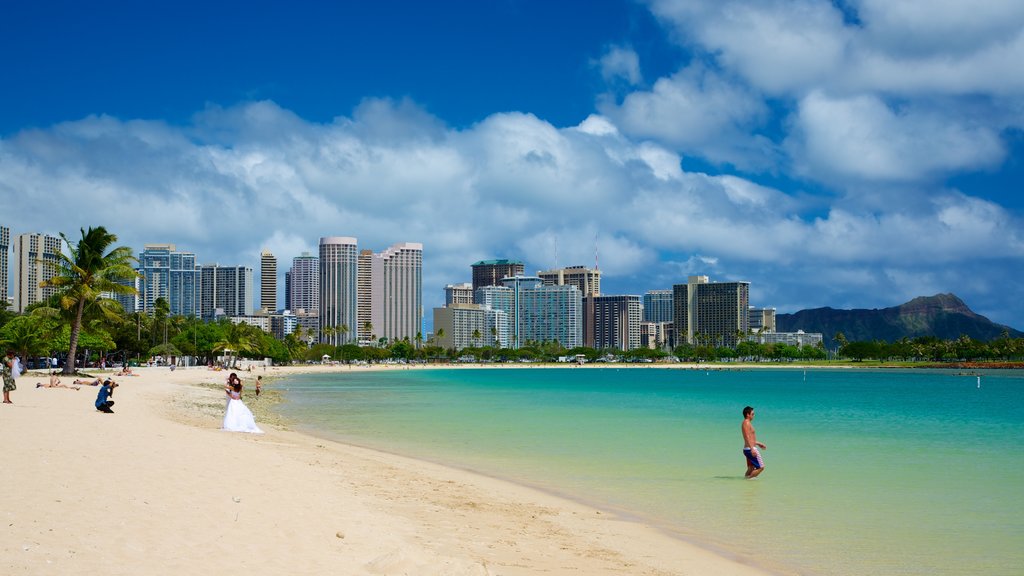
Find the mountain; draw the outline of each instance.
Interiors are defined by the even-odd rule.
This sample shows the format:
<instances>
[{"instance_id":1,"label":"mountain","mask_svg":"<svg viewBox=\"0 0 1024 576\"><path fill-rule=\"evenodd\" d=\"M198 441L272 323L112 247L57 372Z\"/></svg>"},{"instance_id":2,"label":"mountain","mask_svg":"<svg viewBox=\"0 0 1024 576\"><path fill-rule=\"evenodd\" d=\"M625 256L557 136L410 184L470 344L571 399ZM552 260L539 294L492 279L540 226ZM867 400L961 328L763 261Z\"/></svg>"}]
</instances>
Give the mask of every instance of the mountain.
<instances>
[{"instance_id":1,"label":"mountain","mask_svg":"<svg viewBox=\"0 0 1024 576\"><path fill-rule=\"evenodd\" d=\"M940 294L929 297L919 297L899 306L881 309L864 309L842 310L828 307L804 310L791 314L776 314L776 329L780 332L794 332L798 330L823 333L826 347L834 346L832 340L837 332L842 332L848 341L868 341L881 340L893 342L905 337L933 336L942 339L955 339L964 334L978 341L988 341L1001 337L1005 330L1013 338L1024 338L1024 333L1009 327L994 323L987 318L975 313L961 300L953 294Z\"/></svg>"}]
</instances>

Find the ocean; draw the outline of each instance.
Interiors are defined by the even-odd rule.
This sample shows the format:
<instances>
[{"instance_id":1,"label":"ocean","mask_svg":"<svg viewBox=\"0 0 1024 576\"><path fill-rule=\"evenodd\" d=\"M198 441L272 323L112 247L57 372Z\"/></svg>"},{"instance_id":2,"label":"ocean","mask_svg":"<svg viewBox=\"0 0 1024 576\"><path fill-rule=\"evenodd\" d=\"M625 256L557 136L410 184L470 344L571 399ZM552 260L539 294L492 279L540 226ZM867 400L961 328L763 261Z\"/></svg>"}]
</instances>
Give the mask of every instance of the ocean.
<instances>
[{"instance_id":1,"label":"ocean","mask_svg":"<svg viewBox=\"0 0 1024 576\"><path fill-rule=\"evenodd\" d=\"M979 376L943 370L810 369L700 370L608 367L361 371L291 377L279 386L288 389L280 411L304 432L484 473L565 496L657 526L679 537L779 573L820 575L975 574L1024 574L1024 456L1015 449L1024 446L1019 415L1024 397L1024 371L986 371ZM757 480L745 480L740 425L745 405L755 407L757 438L765 444L766 471Z\"/></svg>"}]
</instances>

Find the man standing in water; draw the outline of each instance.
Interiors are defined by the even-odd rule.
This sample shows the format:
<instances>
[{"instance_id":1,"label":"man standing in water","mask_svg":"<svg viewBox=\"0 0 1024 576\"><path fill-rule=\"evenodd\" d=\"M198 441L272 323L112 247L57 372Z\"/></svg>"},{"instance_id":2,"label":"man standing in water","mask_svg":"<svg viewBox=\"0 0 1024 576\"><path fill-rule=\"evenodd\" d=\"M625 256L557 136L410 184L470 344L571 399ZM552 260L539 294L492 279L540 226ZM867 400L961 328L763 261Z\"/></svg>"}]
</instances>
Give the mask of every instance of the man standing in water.
<instances>
[{"instance_id":1,"label":"man standing in water","mask_svg":"<svg viewBox=\"0 0 1024 576\"><path fill-rule=\"evenodd\" d=\"M755 429L752 424L755 415L752 407L748 406L743 409L744 420L741 425L741 430L744 441L744 445L743 452L746 458L747 466L745 477L749 479L754 479L764 471L764 463L760 453L760 449L766 449L766 445L757 441Z\"/></svg>"}]
</instances>

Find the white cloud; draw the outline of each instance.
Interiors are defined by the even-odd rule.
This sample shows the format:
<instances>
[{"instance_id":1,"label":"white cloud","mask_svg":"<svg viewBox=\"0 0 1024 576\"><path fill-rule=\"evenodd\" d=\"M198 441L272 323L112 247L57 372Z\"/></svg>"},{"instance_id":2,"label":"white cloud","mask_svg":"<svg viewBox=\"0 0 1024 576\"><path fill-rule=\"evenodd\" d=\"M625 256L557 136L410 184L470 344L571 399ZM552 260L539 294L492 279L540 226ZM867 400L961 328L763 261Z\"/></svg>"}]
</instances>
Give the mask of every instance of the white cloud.
<instances>
[{"instance_id":1,"label":"white cloud","mask_svg":"<svg viewBox=\"0 0 1024 576\"><path fill-rule=\"evenodd\" d=\"M797 168L810 175L826 180L830 177L890 181L913 181L959 171L992 167L1002 161L1005 151L997 133L988 127L955 120L930 110L922 110L910 105L897 112L876 97L868 96L840 99L832 98L815 91L801 101L796 116L794 130L789 143L792 156L797 159Z\"/></svg>"},{"instance_id":2,"label":"white cloud","mask_svg":"<svg viewBox=\"0 0 1024 576\"><path fill-rule=\"evenodd\" d=\"M599 62L601 73L606 82L612 83L620 80L634 86L643 82L638 55L632 48L617 46L609 49Z\"/></svg>"},{"instance_id":3,"label":"white cloud","mask_svg":"<svg viewBox=\"0 0 1024 576\"><path fill-rule=\"evenodd\" d=\"M737 84L700 65L694 65L678 72L671 77L659 79L651 90L631 93L619 105L607 100L599 104L602 113L611 118L622 131L634 138L658 140L684 152L693 152L717 162L726 162L743 166L764 166L772 152L766 141L750 137L750 131L756 131L766 120L770 111L760 98Z\"/></svg>"},{"instance_id":4,"label":"white cloud","mask_svg":"<svg viewBox=\"0 0 1024 576\"><path fill-rule=\"evenodd\" d=\"M137 251L144 243L169 242L197 253L200 261L257 266L259 250L269 247L278 258L281 276L301 250L315 252L319 236L356 236L361 246L379 251L398 241L424 243L424 294L428 308L440 302L444 284L468 280L470 263L483 258L506 257L526 260L529 270L552 267L556 238L559 264L592 264L596 246L607 283L631 294L668 286L690 274L749 279L769 297L780 283L790 289L785 301L829 301L816 280L821 267L805 268L806 262L829 262L835 272L885 268L893 279L901 269L911 278L921 266L970 267L980 254L1019 267L1024 255L1020 221L995 204L955 192L935 191L932 199L908 211L897 205L866 214L851 201L814 220L800 198L738 177L683 172L677 153L648 141L635 142L614 129L606 117L593 116L576 127L560 129L529 114L498 114L462 131L453 129L406 105L370 104L373 114L321 124L308 122L268 101L203 111L189 127L93 117L0 140L0 205L7 207L1 221L14 232L76 233L79 226L104 225ZM400 129L401 118L420 118L415 129Z\"/></svg>"}]
</instances>

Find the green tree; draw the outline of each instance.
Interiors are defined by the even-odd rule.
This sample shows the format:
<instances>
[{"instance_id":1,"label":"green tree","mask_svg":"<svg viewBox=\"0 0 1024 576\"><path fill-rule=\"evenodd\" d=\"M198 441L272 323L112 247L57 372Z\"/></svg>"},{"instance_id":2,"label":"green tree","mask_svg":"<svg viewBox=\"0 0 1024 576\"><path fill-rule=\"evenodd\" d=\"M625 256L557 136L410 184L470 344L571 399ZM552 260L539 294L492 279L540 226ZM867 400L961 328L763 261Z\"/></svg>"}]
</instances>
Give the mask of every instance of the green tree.
<instances>
[{"instance_id":1,"label":"green tree","mask_svg":"<svg viewBox=\"0 0 1024 576\"><path fill-rule=\"evenodd\" d=\"M53 269L54 276L39 285L56 288L61 308L72 312L68 359L62 373L69 375L74 373L79 335L81 331L83 314L87 305L100 304L100 309L108 309L100 301L102 293L135 294L136 290L127 282L137 276L132 263L137 261L128 247L110 247L117 241L117 236L108 232L103 226L81 230L82 238L76 243L72 243L62 232L61 236L69 253L59 252L55 262L47 260L42 262ZM119 308L116 302L107 299Z\"/></svg>"},{"instance_id":2,"label":"green tree","mask_svg":"<svg viewBox=\"0 0 1024 576\"><path fill-rule=\"evenodd\" d=\"M212 351L218 351L233 352L239 355L256 351L259 347L259 342L253 332L259 329L244 323L235 324L228 322L224 327L222 339L213 344ZM231 354L229 364L233 366L236 358L236 354Z\"/></svg>"}]
</instances>

